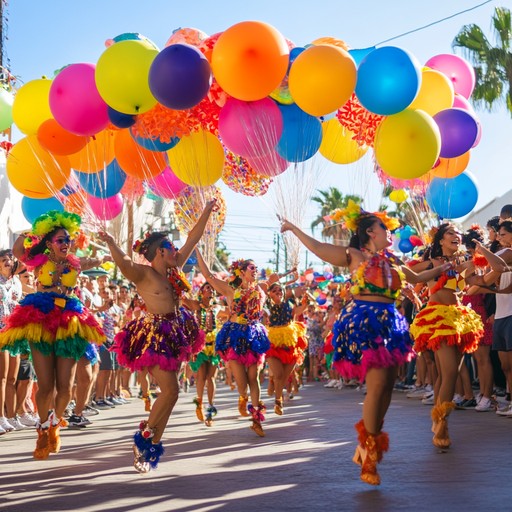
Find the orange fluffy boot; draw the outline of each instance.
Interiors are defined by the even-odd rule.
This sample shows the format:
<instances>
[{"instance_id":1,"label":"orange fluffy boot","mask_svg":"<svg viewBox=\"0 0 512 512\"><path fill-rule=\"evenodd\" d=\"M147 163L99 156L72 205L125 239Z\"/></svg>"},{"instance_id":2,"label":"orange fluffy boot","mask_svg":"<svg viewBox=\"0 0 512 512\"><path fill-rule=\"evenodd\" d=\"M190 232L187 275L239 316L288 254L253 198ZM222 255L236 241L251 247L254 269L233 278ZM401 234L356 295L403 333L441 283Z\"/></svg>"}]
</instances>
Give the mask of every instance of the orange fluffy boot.
<instances>
[{"instance_id":1,"label":"orange fluffy boot","mask_svg":"<svg viewBox=\"0 0 512 512\"><path fill-rule=\"evenodd\" d=\"M61 427L66 427L69 425L65 419L61 418L56 425L52 423L48 429L48 441L50 453L59 453L61 447L60 430Z\"/></svg>"},{"instance_id":2,"label":"orange fluffy boot","mask_svg":"<svg viewBox=\"0 0 512 512\"><path fill-rule=\"evenodd\" d=\"M383 453L388 451L389 447L389 436L385 431L374 435L367 432L362 419L355 426L358 435L359 445L356 450L353 461L361 466L361 480L372 485L379 485L381 481L377 469L377 464L382 461Z\"/></svg>"},{"instance_id":3,"label":"orange fluffy boot","mask_svg":"<svg viewBox=\"0 0 512 512\"><path fill-rule=\"evenodd\" d=\"M198 397L194 398L193 402L196 406L196 416L198 420L202 422L205 421L203 409L203 402L202 398Z\"/></svg>"},{"instance_id":4,"label":"orange fluffy boot","mask_svg":"<svg viewBox=\"0 0 512 512\"><path fill-rule=\"evenodd\" d=\"M49 441L48 430L50 429L45 429L38 427L37 429L38 437L35 450L34 449L33 455L34 459L40 460L44 460L48 458L50 453Z\"/></svg>"},{"instance_id":5,"label":"orange fluffy boot","mask_svg":"<svg viewBox=\"0 0 512 512\"><path fill-rule=\"evenodd\" d=\"M238 407L240 415L244 417L248 417L250 414L247 409L248 401L248 396L244 396L240 395L239 398L238 403Z\"/></svg>"},{"instance_id":6,"label":"orange fluffy boot","mask_svg":"<svg viewBox=\"0 0 512 512\"><path fill-rule=\"evenodd\" d=\"M443 402L437 405L432 408L431 415L433 421L432 430L434 434L432 442L433 441L434 446L440 449L446 449L450 447L451 443L449 436L447 419L452 410L456 407L453 402Z\"/></svg>"}]
</instances>

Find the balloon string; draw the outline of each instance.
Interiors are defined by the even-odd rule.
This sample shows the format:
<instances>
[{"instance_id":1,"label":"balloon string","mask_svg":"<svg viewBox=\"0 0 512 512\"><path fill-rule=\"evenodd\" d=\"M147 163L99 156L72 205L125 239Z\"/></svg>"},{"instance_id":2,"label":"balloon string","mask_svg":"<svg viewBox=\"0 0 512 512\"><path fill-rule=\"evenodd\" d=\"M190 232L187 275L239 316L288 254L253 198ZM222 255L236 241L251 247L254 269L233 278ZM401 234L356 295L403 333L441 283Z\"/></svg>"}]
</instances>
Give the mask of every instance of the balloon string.
<instances>
[{"instance_id":1,"label":"balloon string","mask_svg":"<svg viewBox=\"0 0 512 512\"><path fill-rule=\"evenodd\" d=\"M465 13L469 12L489 3L493 2L495 0L487 0L479 4L464 10L458 12L446 17L417 28L411 30L392 37L388 39L381 41L373 45L375 47L389 42L394 40L400 38L436 25L445 21L453 18Z\"/></svg>"}]
</instances>

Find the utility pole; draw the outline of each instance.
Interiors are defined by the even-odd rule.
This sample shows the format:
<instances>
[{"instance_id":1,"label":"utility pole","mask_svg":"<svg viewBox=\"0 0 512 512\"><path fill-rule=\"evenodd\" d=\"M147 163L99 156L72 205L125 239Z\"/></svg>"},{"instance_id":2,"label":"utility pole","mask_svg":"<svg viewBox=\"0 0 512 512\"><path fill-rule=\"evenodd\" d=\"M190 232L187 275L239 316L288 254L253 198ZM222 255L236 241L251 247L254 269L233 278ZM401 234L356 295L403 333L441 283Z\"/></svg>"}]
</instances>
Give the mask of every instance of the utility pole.
<instances>
[{"instance_id":1,"label":"utility pole","mask_svg":"<svg viewBox=\"0 0 512 512\"><path fill-rule=\"evenodd\" d=\"M276 247L275 256L275 266L276 264L275 270L278 274L279 270L280 250L280 238L279 234L275 234L274 237Z\"/></svg>"}]
</instances>

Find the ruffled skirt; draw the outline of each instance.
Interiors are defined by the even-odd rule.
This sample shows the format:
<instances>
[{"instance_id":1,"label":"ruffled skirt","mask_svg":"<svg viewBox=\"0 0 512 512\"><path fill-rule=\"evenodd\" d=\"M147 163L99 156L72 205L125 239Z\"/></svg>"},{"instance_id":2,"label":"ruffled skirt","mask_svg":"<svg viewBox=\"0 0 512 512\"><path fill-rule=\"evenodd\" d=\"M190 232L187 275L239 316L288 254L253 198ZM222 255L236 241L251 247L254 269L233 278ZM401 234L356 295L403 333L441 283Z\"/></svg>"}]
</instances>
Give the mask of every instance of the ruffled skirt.
<instances>
[{"instance_id":1,"label":"ruffled skirt","mask_svg":"<svg viewBox=\"0 0 512 512\"><path fill-rule=\"evenodd\" d=\"M215 351L215 344L216 332L208 332L205 336L205 344L203 350L196 355L195 361L191 361L189 364L193 372L197 372L203 363L208 363L214 366L218 366L220 361L220 357Z\"/></svg>"},{"instance_id":2,"label":"ruffled skirt","mask_svg":"<svg viewBox=\"0 0 512 512\"><path fill-rule=\"evenodd\" d=\"M259 365L263 364L265 357L265 353L270 349L270 343L267 330L264 325L258 322L246 324L242 324L228 321L223 326L217 335L216 342L216 350L225 361L235 360L247 367L251 366L255 364Z\"/></svg>"},{"instance_id":3,"label":"ruffled skirt","mask_svg":"<svg viewBox=\"0 0 512 512\"><path fill-rule=\"evenodd\" d=\"M90 342L97 344L105 343L106 338L99 324L96 319L77 297L50 292L37 292L24 297L13 311L5 320L5 326L0 332L0 347L14 355L27 353L30 346L45 355L53 354L58 357L71 358L77 360L86 354Z\"/></svg>"},{"instance_id":4,"label":"ruffled skirt","mask_svg":"<svg viewBox=\"0 0 512 512\"><path fill-rule=\"evenodd\" d=\"M188 310L181 308L178 312L173 312L166 315L147 314L126 324L122 330L115 336L113 345L110 350L116 353L118 362L122 366L126 367L133 371L139 371L146 368L158 365L162 370L171 371L178 371L182 363L189 361L192 355L200 351L204 345L204 332L200 330L194 317Z\"/></svg>"},{"instance_id":5,"label":"ruffled skirt","mask_svg":"<svg viewBox=\"0 0 512 512\"><path fill-rule=\"evenodd\" d=\"M271 345L269 349L266 353L266 358L273 357L278 359L284 364L301 364L304 357L304 340L306 329L303 324L296 322L292 322L283 326L270 326L268 329L268 335Z\"/></svg>"},{"instance_id":6,"label":"ruffled skirt","mask_svg":"<svg viewBox=\"0 0 512 512\"><path fill-rule=\"evenodd\" d=\"M411 360L413 356L412 343L407 322L404 317L399 313L394 304L357 300L353 300L342 310L340 316L333 326L333 367L348 379L357 379L362 382L369 368L386 368L399 365Z\"/></svg>"},{"instance_id":7,"label":"ruffled skirt","mask_svg":"<svg viewBox=\"0 0 512 512\"><path fill-rule=\"evenodd\" d=\"M478 347L479 341L484 333L484 328L480 315L467 306L461 305L445 305L434 303L430 303L417 314L410 328L411 334L414 339L414 351L421 352L428 350L437 350L444 341L450 346L457 346L462 353L473 353Z\"/></svg>"}]
</instances>

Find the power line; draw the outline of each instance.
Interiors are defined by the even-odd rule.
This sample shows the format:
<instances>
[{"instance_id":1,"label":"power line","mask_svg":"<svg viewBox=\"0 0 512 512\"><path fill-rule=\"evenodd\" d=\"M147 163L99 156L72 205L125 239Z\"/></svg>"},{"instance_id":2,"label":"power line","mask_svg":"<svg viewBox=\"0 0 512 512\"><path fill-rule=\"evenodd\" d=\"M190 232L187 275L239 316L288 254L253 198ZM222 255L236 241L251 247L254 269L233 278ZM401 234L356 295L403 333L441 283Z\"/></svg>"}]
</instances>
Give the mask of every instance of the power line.
<instances>
[{"instance_id":1,"label":"power line","mask_svg":"<svg viewBox=\"0 0 512 512\"><path fill-rule=\"evenodd\" d=\"M486 0L486 1L467 9L463 10L451 15L436 21L423 26L417 28L392 37L375 44L374 46L378 46L402 37L425 29L468 12L469 12L489 3L493 2L495 0Z\"/></svg>"}]
</instances>

